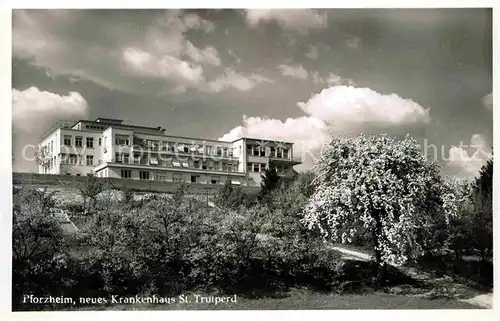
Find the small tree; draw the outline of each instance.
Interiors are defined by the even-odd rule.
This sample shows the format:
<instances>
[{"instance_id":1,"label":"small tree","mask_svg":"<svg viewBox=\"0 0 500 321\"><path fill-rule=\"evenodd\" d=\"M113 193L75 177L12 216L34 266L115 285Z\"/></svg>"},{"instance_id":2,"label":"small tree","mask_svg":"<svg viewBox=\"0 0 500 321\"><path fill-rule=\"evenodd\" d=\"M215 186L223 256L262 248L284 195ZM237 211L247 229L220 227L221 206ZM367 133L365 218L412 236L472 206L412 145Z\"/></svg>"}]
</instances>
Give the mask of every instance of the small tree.
<instances>
[{"instance_id":1,"label":"small tree","mask_svg":"<svg viewBox=\"0 0 500 321\"><path fill-rule=\"evenodd\" d=\"M52 158L52 154L48 151L47 147L42 147L38 146L34 154L35 162L39 165L43 167L45 167L49 165Z\"/></svg>"},{"instance_id":2,"label":"small tree","mask_svg":"<svg viewBox=\"0 0 500 321\"><path fill-rule=\"evenodd\" d=\"M417 142L408 136L402 141L397 141L385 135L375 136L362 135L356 138L335 138L320 154L314 169L317 176L316 182L318 186L307 205L303 221L310 229L318 228L323 237L349 244L353 237L365 230L371 235L372 246L378 268L377 277L378 282L385 282L385 272L387 263L403 264L407 259L419 257L423 252L418 235L419 230L427 226L426 214L439 212L443 205L442 182L438 168L435 164L427 162Z\"/></svg>"},{"instance_id":3,"label":"small tree","mask_svg":"<svg viewBox=\"0 0 500 321\"><path fill-rule=\"evenodd\" d=\"M225 182L224 186L219 192L216 196L215 201L216 206L224 207L227 205L228 201L233 193L234 190L230 179L229 179Z\"/></svg>"},{"instance_id":4,"label":"small tree","mask_svg":"<svg viewBox=\"0 0 500 321\"><path fill-rule=\"evenodd\" d=\"M104 185L94 176L87 176L84 186L80 188L80 192L83 198L84 206L84 212L92 211L95 207L97 197L104 189ZM89 202L86 202L88 198ZM87 206L88 203L88 208Z\"/></svg>"},{"instance_id":5,"label":"small tree","mask_svg":"<svg viewBox=\"0 0 500 321\"><path fill-rule=\"evenodd\" d=\"M276 190L279 186L281 181L275 165L273 162L270 162L265 170L261 175L261 190L258 195L259 201L264 202L268 202L272 191Z\"/></svg>"},{"instance_id":6,"label":"small tree","mask_svg":"<svg viewBox=\"0 0 500 321\"><path fill-rule=\"evenodd\" d=\"M474 247L480 252L482 261L485 261L492 257L493 245L493 205L492 201L493 191L493 162L491 158L482 168L475 182L474 191L472 197L474 206L474 210L472 220L472 233L474 236Z\"/></svg>"}]
</instances>

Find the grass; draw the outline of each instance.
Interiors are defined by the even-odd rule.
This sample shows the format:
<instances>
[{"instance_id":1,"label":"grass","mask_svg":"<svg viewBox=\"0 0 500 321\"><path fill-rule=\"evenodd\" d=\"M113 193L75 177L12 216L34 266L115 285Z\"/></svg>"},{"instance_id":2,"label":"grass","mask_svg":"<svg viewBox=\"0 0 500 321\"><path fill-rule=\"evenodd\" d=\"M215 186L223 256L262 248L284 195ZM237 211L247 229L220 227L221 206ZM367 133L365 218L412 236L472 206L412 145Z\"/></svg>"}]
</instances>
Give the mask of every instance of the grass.
<instances>
[{"instance_id":1,"label":"grass","mask_svg":"<svg viewBox=\"0 0 500 321\"><path fill-rule=\"evenodd\" d=\"M344 294L346 295L323 293L302 289L293 288L279 297L267 297L255 299L237 297L237 303L220 303L216 305L207 303L195 303L194 294L185 294L192 302L186 303L156 304L119 304L107 306L87 306L70 309L79 311L94 310L113 310L117 311L126 310L313 310L317 309L340 310L373 309L477 309L477 307L464 302L447 299L427 299L402 295L395 295L379 292L364 294Z\"/></svg>"}]
</instances>

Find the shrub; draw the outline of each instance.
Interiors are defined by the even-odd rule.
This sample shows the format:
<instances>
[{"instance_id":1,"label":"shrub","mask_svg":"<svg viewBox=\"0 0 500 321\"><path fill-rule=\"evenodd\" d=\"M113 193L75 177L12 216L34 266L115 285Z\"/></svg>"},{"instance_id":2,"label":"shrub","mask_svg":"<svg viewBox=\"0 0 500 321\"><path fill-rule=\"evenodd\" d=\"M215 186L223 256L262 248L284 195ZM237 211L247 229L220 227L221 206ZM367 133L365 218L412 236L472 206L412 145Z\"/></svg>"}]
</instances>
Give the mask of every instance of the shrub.
<instances>
[{"instance_id":1,"label":"shrub","mask_svg":"<svg viewBox=\"0 0 500 321\"><path fill-rule=\"evenodd\" d=\"M66 257L66 244L64 234L56 218L52 215L54 202L52 198L53 194L33 188L22 188L16 194L13 200L12 251L13 277L13 309L21 308L21 300L23 294L50 295L64 294L70 288L71 280L60 277L65 267Z\"/></svg>"}]
</instances>

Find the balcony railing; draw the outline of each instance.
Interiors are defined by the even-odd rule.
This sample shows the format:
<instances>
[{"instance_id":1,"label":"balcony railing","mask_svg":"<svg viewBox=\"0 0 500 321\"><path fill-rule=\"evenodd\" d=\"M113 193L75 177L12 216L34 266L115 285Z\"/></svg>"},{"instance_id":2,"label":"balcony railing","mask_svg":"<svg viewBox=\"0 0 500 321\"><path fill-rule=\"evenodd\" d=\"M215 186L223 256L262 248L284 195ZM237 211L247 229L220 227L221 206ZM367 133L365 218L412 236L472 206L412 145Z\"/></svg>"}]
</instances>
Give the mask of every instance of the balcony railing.
<instances>
[{"instance_id":1,"label":"balcony railing","mask_svg":"<svg viewBox=\"0 0 500 321\"><path fill-rule=\"evenodd\" d=\"M134 160L132 159L128 162L123 162L117 158L112 160L113 163L129 165L137 165L150 166L156 168L184 169L200 171L214 172L227 173L244 173L244 171L234 170L232 166L227 166L225 169L221 167L216 168L212 167L199 167L201 166L196 167L191 164L187 163L178 162L178 165L174 165L175 161L171 163L166 163L160 161L156 163L153 163L146 159Z\"/></svg>"}]
</instances>

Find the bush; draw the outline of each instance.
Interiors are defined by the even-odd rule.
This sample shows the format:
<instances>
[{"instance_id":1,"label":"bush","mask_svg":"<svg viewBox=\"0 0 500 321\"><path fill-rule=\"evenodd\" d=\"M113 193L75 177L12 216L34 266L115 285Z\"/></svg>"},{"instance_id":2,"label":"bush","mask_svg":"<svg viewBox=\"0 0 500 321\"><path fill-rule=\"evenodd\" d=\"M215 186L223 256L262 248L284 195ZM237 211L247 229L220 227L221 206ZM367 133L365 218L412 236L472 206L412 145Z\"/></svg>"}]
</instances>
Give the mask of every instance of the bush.
<instances>
[{"instance_id":1,"label":"bush","mask_svg":"<svg viewBox=\"0 0 500 321\"><path fill-rule=\"evenodd\" d=\"M22 188L15 193L13 208L12 243L13 285L13 309L20 309L22 296L26 294L47 295L61 295L67 293L72 285L71 278L62 277L66 264L66 244L64 234L56 218L52 215L54 202L52 198L53 194L33 188Z\"/></svg>"}]
</instances>

